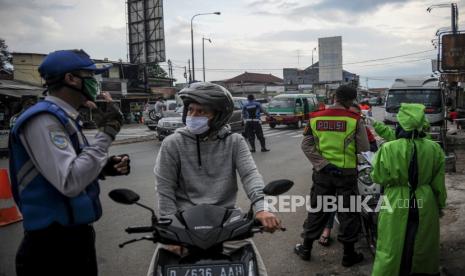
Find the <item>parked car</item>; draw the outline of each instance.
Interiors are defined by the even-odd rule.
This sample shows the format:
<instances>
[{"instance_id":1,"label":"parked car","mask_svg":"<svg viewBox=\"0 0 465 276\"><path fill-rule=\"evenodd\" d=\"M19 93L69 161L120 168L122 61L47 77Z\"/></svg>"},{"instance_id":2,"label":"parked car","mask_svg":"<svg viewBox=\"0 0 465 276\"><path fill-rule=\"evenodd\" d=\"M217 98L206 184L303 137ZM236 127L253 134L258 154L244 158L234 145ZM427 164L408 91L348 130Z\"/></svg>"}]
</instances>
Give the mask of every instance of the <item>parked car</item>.
<instances>
[{"instance_id":1,"label":"parked car","mask_svg":"<svg viewBox=\"0 0 465 276\"><path fill-rule=\"evenodd\" d=\"M151 130L156 130L158 122L163 116L163 112L161 113L157 113L155 109L155 107L156 101L149 101L146 105L145 109L143 113L143 117L145 125ZM165 100L166 111L171 112L176 111L179 107L179 106L175 100L167 100L166 102Z\"/></svg>"},{"instance_id":2,"label":"parked car","mask_svg":"<svg viewBox=\"0 0 465 276\"><path fill-rule=\"evenodd\" d=\"M377 98L379 97L373 97L369 99L369 104L373 106L378 106L383 105L383 101L381 97Z\"/></svg>"},{"instance_id":3,"label":"parked car","mask_svg":"<svg viewBox=\"0 0 465 276\"><path fill-rule=\"evenodd\" d=\"M232 115L228 122L231 128L231 131L234 132L239 133L243 133L245 128L244 123L242 111L244 105L248 98L244 97L233 97L234 105L234 110Z\"/></svg>"},{"instance_id":4,"label":"parked car","mask_svg":"<svg viewBox=\"0 0 465 276\"><path fill-rule=\"evenodd\" d=\"M156 129L159 142L160 141L161 141L166 137L173 133L177 129L185 126L183 122L182 121L182 113L170 111L166 111L168 112L163 112L163 116L158 122L157 128Z\"/></svg>"},{"instance_id":5,"label":"parked car","mask_svg":"<svg viewBox=\"0 0 465 276\"><path fill-rule=\"evenodd\" d=\"M156 127L158 138L161 142L165 137L175 132L174 131L178 128L185 126L182 120L183 106L178 106L175 111L168 111L162 113L160 118ZM242 114L242 108L246 99L245 97L233 97L234 105L234 110L232 115L228 123L230 126L232 132L243 133L244 131L244 124Z\"/></svg>"}]
</instances>

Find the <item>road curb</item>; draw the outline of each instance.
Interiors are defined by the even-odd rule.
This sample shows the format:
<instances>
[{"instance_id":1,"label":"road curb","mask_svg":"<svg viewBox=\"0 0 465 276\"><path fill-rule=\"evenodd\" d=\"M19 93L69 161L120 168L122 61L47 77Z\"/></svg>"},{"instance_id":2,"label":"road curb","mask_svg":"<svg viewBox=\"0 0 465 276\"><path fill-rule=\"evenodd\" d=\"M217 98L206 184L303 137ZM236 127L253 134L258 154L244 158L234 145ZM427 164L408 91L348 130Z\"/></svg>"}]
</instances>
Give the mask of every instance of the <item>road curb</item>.
<instances>
[{"instance_id":1,"label":"road curb","mask_svg":"<svg viewBox=\"0 0 465 276\"><path fill-rule=\"evenodd\" d=\"M151 134L153 135L144 136L140 137L117 140L113 141L112 145L119 145L135 143L141 142L152 141L153 139L153 142L156 138L155 134Z\"/></svg>"}]
</instances>

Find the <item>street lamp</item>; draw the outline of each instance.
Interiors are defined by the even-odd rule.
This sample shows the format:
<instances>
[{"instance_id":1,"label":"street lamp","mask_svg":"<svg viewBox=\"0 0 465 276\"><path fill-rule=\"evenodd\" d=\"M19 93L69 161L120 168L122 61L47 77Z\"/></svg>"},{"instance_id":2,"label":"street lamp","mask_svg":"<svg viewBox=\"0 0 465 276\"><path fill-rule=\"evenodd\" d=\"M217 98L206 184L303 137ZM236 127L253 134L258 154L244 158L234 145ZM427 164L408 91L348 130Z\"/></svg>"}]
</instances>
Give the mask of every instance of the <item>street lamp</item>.
<instances>
[{"instance_id":1,"label":"street lamp","mask_svg":"<svg viewBox=\"0 0 465 276\"><path fill-rule=\"evenodd\" d=\"M194 51L193 34L193 21L196 16L205 15L211 15L216 14L214 15L219 15L222 13L218 12L214 12L212 13L205 13L195 14L191 19L191 46L192 70L192 81L195 81L195 70L194 55Z\"/></svg>"},{"instance_id":2,"label":"street lamp","mask_svg":"<svg viewBox=\"0 0 465 276\"><path fill-rule=\"evenodd\" d=\"M316 51L316 47L315 46L312 50L312 67L314 63L314 61L313 57L314 51Z\"/></svg>"},{"instance_id":3,"label":"street lamp","mask_svg":"<svg viewBox=\"0 0 465 276\"><path fill-rule=\"evenodd\" d=\"M205 59L204 42L205 40L210 41L208 42L212 43L210 38L208 38L202 37L202 49L203 65L203 80L205 83Z\"/></svg>"}]
</instances>

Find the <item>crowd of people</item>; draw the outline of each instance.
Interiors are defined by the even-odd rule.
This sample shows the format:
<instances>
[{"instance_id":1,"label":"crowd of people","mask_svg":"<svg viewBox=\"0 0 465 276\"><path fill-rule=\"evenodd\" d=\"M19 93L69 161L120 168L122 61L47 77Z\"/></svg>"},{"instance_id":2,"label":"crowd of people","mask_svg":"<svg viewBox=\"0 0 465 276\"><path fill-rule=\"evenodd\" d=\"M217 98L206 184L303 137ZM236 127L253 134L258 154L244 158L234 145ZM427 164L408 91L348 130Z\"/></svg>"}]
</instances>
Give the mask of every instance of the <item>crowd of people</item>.
<instances>
[{"instance_id":1,"label":"crowd of people","mask_svg":"<svg viewBox=\"0 0 465 276\"><path fill-rule=\"evenodd\" d=\"M24 237L16 256L17 275L98 275L94 230L92 226L102 215L99 193L99 182L109 176L126 175L130 173L130 157L126 154L108 157L109 147L123 125L123 117L118 107L110 104L103 110L99 110L99 130L91 144L82 133L82 125L77 109L83 105L96 109L94 102L98 92L98 84L94 76L109 70L108 66L96 65L83 50L64 50L49 53L38 69L46 83L48 94L44 100L23 111L15 121L10 140L10 172L14 198L24 217ZM439 217L445 205L446 193L444 182L444 155L439 145L429 139L425 132L429 126L424 113L424 106L419 104L402 104L397 116L399 123L395 130L371 119L364 119L362 112L364 108L354 104L357 94L356 88L342 85L336 91L335 104L314 112L305 129L301 148L311 164L313 184L310 189L311 206L316 205L318 196L341 195L344 208L357 193L357 152L377 151L373 163L372 179L383 187L385 195L389 201L409 200L410 204L406 209L393 204L392 213L382 209L379 215L377 249L372 275L439 275ZM159 214L165 216L203 203L230 208L236 207L239 177L248 198L254 203L255 217L263 226L265 231L273 232L281 228L281 220L266 208L264 202L264 181L250 152L255 152L255 135L260 142L262 152L268 152L260 123L261 107L251 95L243 110L246 121L247 142L243 136L231 132L226 124L234 109L232 95L222 86L202 82L190 84L178 94L184 104L183 121L186 125L164 140L157 155L154 170ZM302 241L292 250L303 260L311 260L314 240L327 245L335 212L308 212L303 226ZM354 249L360 233L360 222L357 212L337 212L340 224L337 238L343 245L342 266L350 267L363 261L364 255ZM268 274L258 251L250 239L224 243L224 250L233 250L244 244L252 244L256 253L260 276ZM379 148L364 120L369 121L376 133L388 142ZM158 245L181 255L184 249L177 245Z\"/></svg>"}]
</instances>

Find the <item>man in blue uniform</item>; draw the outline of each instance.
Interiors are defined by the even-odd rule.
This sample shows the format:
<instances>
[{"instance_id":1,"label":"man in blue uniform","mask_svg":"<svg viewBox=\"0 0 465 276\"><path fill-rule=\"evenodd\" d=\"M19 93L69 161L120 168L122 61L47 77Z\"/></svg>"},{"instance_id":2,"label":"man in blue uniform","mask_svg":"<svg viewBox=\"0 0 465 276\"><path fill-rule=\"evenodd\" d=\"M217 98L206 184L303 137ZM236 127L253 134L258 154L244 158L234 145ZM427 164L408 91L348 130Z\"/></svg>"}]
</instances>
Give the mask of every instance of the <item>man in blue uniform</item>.
<instances>
[{"instance_id":1,"label":"man in blue uniform","mask_svg":"<svg viewBox=\"0 0 465 276\"><path fill-rule=\"evenodd\" d=\"M255 145L255 135L260 142L261 146L261 152L267 152L270 150L265 147L265 140L262 129L260 120L261 112L264 112L262 107L260 103L255 101L254 95L248 95L247 100L243 107L243 117L245 121L245 134L249 141L251 148L251 152L256 152Z\"/></svg>"},{"instance_id":2,"label":"man in blue uniform","mask_svg":"<svg viewBox=\"0 0 465 276\"><path fill-rule=\"evenodd\" d=\"M22 213L25 234L16 257L16 265L17 275L98 275L95 247L95 234L92 223L99 219L102 213L99 197L99 186L98 179L104 179L105 175L124 175L129 173L129 156L125 155L108 157L108 149L121 127L123 118L119 108L108 103L105 111L97 110L100 114L98 123L99 131L95 136L93 144L89 144L81 129L82 124L77 109L84 105L92 105L98 93L98 83L93 75L107 71L110 66L95 64L83 50L63 50L50 53L39 66L39 72L46 83L48 94L44 101L37 103L19 116L11 132L9 148L11 153L10 168L13 196Z\"/></svg>"}]
</instances>

